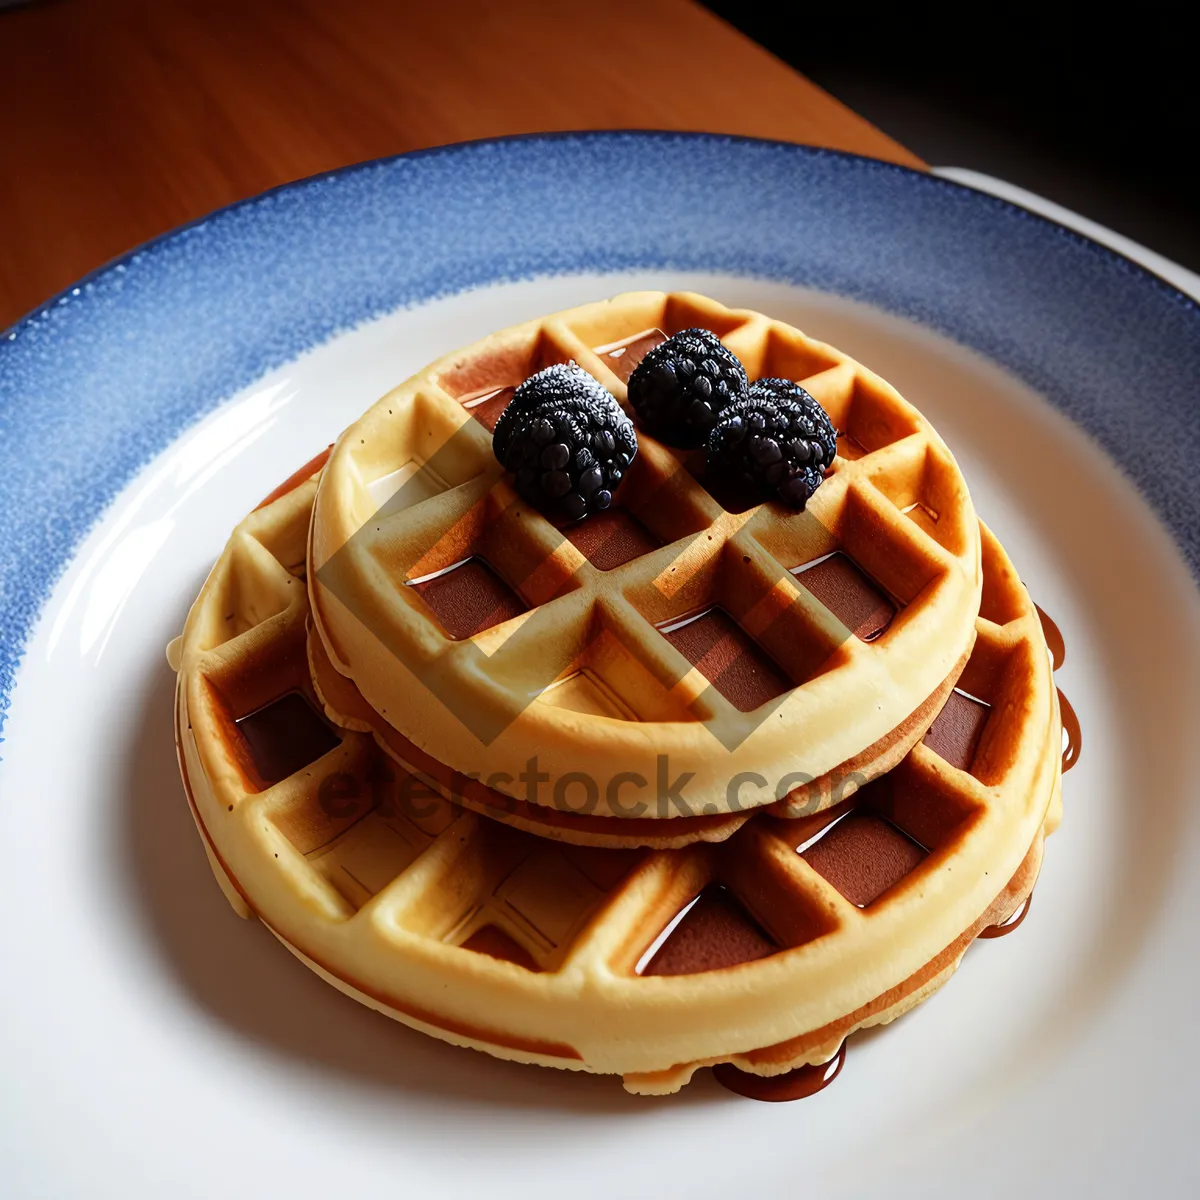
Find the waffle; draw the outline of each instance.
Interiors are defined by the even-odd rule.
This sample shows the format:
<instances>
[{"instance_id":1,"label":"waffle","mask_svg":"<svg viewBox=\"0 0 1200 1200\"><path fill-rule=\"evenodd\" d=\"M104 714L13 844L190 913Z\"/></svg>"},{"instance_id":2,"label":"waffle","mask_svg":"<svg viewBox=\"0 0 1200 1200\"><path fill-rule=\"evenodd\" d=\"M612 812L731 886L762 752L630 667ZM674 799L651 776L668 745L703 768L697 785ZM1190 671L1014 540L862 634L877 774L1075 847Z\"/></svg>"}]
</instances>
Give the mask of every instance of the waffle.
<instances>
[{"instance_id":1,"label":"waffle","mask_svg":"<svg viewBox=\"0 0 1200 1200\"><path fill-rule=\"evenodd\" d=\"M311 527L309 584L315 624L333 667L352 681L369 707L421 751L528 804L625 819L631 807L621 781L642 780L646 819L734 815L788 797L795 812L834 805L841 797L829 778L892 734L946 684L970 651L981 586L978 526L964 480L933 428L885 382L843 354L779 322L690 294L631 293L506 330L434 364L382 399L339 438L321 480ZM518 498L492 455L490 431L517 383L549 363L574 360L626 402L626 379L637 357L664 335L696 325L714 330L741 359L751 378L773 375L799 380L824 405L840 434L834 468L801 515L773 503L746 508L704 486L703 453L678 453L644 434L613 511L560 529ZM841 603L838 582L852 574L875 600ZM659 785L687 774L686 796Z\"/></svg>"},{"instance_id":2,"label":"waffle","mask_svg":"<svg viewBox=\"0 0 1200 1200\"><path fill-rule=\"evenodd\" d=\"M999 544L981 527L983 583L974 647L957 689L925 736L897 767L833 807L796 821L759 811L725 842L668 850L601 849L551 842L459 808L396 767L368 735L325 723L310 680L304 548L317 482L312 478L270 499L237 528L202 591L170 656L177 667L176 724L180 761L189 801L219 883L242 916L256 915L309 966L355 999L437 1037L517 1061L622 1075L627 1089L646 1093L673 1092L701 1065L723 1063L761 1077L828 1060L855 1028L890 1021L947 979L972 938L1019 908L1036 879L1044 836L1058 821L1062 730L1042 625Z\"/></svg>"}]
</instances>

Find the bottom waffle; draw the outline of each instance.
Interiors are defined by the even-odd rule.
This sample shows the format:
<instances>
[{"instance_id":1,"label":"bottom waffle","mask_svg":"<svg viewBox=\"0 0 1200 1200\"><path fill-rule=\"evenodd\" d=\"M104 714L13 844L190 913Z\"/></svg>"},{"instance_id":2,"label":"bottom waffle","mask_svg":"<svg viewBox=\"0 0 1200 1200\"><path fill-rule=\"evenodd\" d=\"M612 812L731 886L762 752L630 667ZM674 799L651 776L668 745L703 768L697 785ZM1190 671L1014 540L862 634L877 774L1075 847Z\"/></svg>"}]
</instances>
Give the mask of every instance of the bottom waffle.
<instances>
[{"instance_id":1,"label":"bottom waffle","mask_svg":"<svg viewBox=\"0 0 1200 1200\"><path fill-rule=\"evenodd\" d=\"M1058 823L1062 725L1038 614L996 540L983 531L984 597L974 650L942 715L896 767L833 808L793 821L760 811L722 842L664 850L580 846L551 841L459 808L384 756L369 735L325 723L309 672L303 541L315 487L311 480L264 505L239 526L193 607L178 648L177 740L188 799L220 882L242 915L256 915L303 960L349 995L427 1033L516 1061L622 1075L629 1090L653 1093L677 1090L703 1064L767 1078L831 1059L854 1028L890 1021L940 987L975 936L1020 908L1038 874L1043 836Z\"/></svg>"}]
</instances>

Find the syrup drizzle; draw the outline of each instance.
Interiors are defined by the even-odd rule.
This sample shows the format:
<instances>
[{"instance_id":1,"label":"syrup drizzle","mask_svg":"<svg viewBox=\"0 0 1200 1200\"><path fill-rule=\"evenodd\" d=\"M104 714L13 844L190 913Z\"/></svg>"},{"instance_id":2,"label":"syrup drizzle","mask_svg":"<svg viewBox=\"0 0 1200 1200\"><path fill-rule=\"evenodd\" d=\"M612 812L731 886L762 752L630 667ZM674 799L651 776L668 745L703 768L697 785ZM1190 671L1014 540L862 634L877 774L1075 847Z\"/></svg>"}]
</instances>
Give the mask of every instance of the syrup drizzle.
<instances>
[{"instance_id":1,"label":"syrup drizzle","mask_svg":"<svg viewBox=\"0 0 1200 1200\"><path fill-rule=\"evenodd\" d=\"M806 1098L824 1089L838 1076L845 1061L846 1045L844 1040L834 1057L826 1063L802 1066L780 1075L772 1076L761 1076L740 1070L728 1062L713 1066L714 1077L726 1089L748 1098L766 1102L783 1102Z\"/></svg>"},{"instance_id":2,"label":"syrup drizzle","mask_svg":"<svg viewBox=\"0 0 1200 1200\"><path fill-rule=\"evenodd\" d=\"M1054 672L1060 669L1065 659L1065 642L1060 629L1051 617L1039 606L1035 603L1035 608L1039 617L1047 644L1052 656Z\"/></svg>"},{"instance_id":3,"label":"syrup drizzle","mask_svg":"<svg viewBox=\"0 0 1200 1200\"><path fill-rule=\"evenodd\" d=\"M1062 757L1062 770L1065 774L1076 765L1079 759L1082 739L1080 723L1072 706L1061 689L1057 689L1063 731L1066 735L1066 743ZM1058 671L1065 661L1065 642L1061 631L1054 620L1035 602L1035 608L1038 614L1052 659L1053 670Z\"/></svg>"},{"instance_id":4,"label":"syrup drizzle","mask_svg":"<svg viewBox=\"0 0 1200 1200\"><path fill-rule=\"evenodd\" d=\"M1031 891L1018 910L1011 915L1003 922L989 927L983 930L978 934L978 938L996 938L1004 936L1014 931L1024 920L1030 908L1032 897Z\"/></svg>"},{"instance_id":5,"label":"syrup drizzle","mask_svg":"<svg viewBox=\"0 0 1200 1200\"><path fill-rule=\"evenodd\" d=\"M1076 765L1079 759L1081 747L1081 729L1077 715L1061 689L1057 689L1061 714L1062 727L1067 739L1067 743L1062 756L1062 770L1065 774Z\"/></svg>"}]
</instances>

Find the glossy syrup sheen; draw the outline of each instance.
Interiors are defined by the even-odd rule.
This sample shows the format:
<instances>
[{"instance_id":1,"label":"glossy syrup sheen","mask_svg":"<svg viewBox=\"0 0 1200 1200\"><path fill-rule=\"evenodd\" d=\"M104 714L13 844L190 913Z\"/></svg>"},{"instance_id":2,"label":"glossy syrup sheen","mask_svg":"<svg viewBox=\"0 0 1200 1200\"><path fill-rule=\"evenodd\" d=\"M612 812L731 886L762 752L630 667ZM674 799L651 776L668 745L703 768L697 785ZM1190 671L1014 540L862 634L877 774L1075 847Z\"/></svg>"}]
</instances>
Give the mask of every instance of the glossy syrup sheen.
<instances>
[{"instance_id":1,"label":"glossy syrup sheen","mask_svg":"<svg viewBox=\"0 0 1200 1200\"><path fill-rule=\"evenodd\" d=\"M829 1086L840 1073L846 1057L846 1045L844 1041L832 1059L822 1064L801 1066L781 1075L761 1076L742 1071L729 1063L719 1064L713 1068L714 1077L726 1089L748 1098L766 1102L785 1102L809 1097Z\"/></svg>"}]
</instances>

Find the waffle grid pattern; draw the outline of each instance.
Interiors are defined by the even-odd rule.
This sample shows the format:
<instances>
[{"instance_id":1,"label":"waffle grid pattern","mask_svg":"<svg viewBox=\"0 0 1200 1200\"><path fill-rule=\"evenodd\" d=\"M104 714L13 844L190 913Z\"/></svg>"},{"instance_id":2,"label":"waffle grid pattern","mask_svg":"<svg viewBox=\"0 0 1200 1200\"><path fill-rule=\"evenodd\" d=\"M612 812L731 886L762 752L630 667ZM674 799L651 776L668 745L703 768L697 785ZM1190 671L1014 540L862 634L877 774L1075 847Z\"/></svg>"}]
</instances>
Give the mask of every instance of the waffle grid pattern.
<instances>
[{"instance_id":1,"label":"waffle grid pattern","mask_svg":"<svg viewBox=\"0 0 1200 1200\"><path fill-rule=\"evenodd\" d=\"M965 485L948 451L927 422L885 382L840 353L758 313L734 312L696 295L629 294L505 332L431 368L378 405L340 441L320 490L313 534L314 615L331 657L381 715L425 750L455 746L455 767L520 767L539 748L555 780L578 764L581 752L601 781L631 767L653 769L645 744L697 769L700 812L728 811L724 781L745 761L822 774L893 728L938 686L968 642L979 582L977 525ZM801 516L773 504L731 512L703 487L702 454L678 452L641 433L639 454L619 493L623 508L662 545L608 570L597 568L566 534L516 497L491 454L489 427L499 413L491 398L551 362L575 361L626 403L626 344L654 326L668 334L695 324L711 329L743 360L751 379L772 374L797 379L824 405L841 436L833 470ZM718 606L770 656L795 689L745 713L660 633L657 626ZM410 582L473 557L483 558L518 594L529 610L466 639L450 638ZM795 568L840 548L902 607L891 629L870 644L858 640L793 574ZM832 715L870 710L856 701L882 692L895 700L870 728L850 731ZM573 748L574 764L553 758L562 734ZM372 670L385 651L408 669ZM425 702L397 705L416 686ZM602 793L596 812L611 811Z\"/></svg>"}]
</instances>

